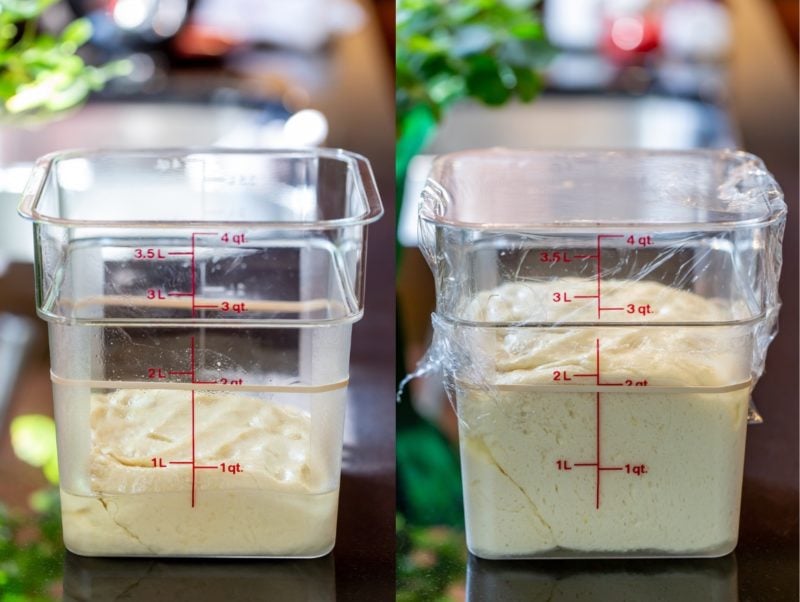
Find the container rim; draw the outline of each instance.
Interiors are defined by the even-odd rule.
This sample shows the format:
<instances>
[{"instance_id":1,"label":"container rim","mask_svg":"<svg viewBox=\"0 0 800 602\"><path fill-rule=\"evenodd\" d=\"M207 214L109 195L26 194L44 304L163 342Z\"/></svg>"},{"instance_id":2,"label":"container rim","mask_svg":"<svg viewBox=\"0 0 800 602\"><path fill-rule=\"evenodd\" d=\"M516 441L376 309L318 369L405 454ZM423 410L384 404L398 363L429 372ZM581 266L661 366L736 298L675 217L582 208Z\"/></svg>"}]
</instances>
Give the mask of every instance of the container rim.
<instances>
[{"instance_id":1,"label":"container rim","mask_svg":"<svg viewBox=\"0 0 800 602\"><path fill-rule=\"evenodd\" d=\"M63 316L37 307L36 313L39 318L48 323L66 326L88 326L146 328L190 328L194 327L211 328L238 329L271 328L275 329L304 328L310 329L353 325L363 319L364 312L363 308L349 315L337 318L311 319L285 319L265 318L243 319L207 318L176 319L171 318L80 318Z\"/></svg>"},{"instance_id":2,"label":"container rim","mask_svg":"<svg viewBox=\"0 0 800 602\"><path fill-rule=\"evenodd\" d=\"M47 154L36 160L18 207L18 215L34 222L70 227L137 228L136 227L169 229L199 227L231 227L275 229L334 229L344 227L369 225L383 216L384 210L372 169L367 158L357 153L337 148L280 149L226 148L202 147L164 147L160 148L120 148L68 149ZM176 221L150 220L80 220L60 218L40 212L37 207L47 178L54 165L63 160L101 156L134 157L166 157L183 156L193 154L222 155L269 155L287 158L324 158L336 160L346 163L355 176L354 181L367 209L359 215L327 220L309 221L212 221L198 220Z\"/></svg>"},{"instance_id":3,"label":"container rim","mask_svg":"<svg viewBox=\"0 0 800 602\"><path fill-rule=\"evenodd\" d=\"M759 157L751 153L735 149L694 149L690 150L593 148L581 149L526 149L493 148L464 150L438 156L435 160L418 205L418 219L435 227L442 227L460 230L502 232L536 232L543 231L565 233L571 232L582 233L590 231L615 232L625 230L646 228L657 232L710 231L725 231L769 225L785 219L787 208L782 191ZM559 155L575 157L594 155L615 155L625 158L638 157L715 157L749 163L763 172L770 180L769 185L759 196L766 209L765 215L739 220L667 222L638 220L605 222L592 220L556 220L520 223L499 222L495 223L483 223L455 219L446 215L446 209L437 212L440 203L436 196L449 200L449 193L434 177L437 168L459 158L478 156L491 153L506 154L510 156L538 156Z\"/></svg>"},{"instance_id":4,"label":"container rim","mask_svg":"<svg viewBox=\"0 0 800 602\"><path fill-rule=\"evenodd\" d=\"M647 328L704 327L732 327L751 326L767 319L767 311L763 310L756 315L746 318L711 322L707 321L685 322L670 321L648 322L623 322L619 321L597 322L484 322L465 320L434 311L432 317L433 321L440 321L455 327L496 329L513 328L533 328L546 329L569 328L638 328L643 327Z\"/></svg>"}]
</instances>

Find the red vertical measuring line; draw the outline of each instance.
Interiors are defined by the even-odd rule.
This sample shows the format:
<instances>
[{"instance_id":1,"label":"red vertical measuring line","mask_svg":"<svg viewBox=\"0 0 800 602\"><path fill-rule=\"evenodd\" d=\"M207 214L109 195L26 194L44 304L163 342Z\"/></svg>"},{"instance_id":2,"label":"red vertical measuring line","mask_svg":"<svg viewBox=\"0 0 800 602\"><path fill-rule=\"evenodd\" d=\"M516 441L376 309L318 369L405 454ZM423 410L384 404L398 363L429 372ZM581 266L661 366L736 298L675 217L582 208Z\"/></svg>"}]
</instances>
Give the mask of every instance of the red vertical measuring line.
<instances>
[{"instance_id":1,"label":"red vertical measuring line","mask_svg":"<svg viewBox=\"0 0 800 602\"><path fill-rule=\"evenodd\" d=\"M192 434L192 479L191 502L191 507L195 508L196 471L195 433L195 391L192 387L191 394L191 412Z\"/></svg>"},{"instance_id":2,"label":"red vertical measuring line","mask_svg":"<svg viewBox=\"0 0 800 602\"><path fill-rule=\"evenodd\" d=\"M600 473L601 469L600 442L600 393L598 390L596 393L596 470L596 509L599 509L600 503Z\"/></svg>"},{"instance_id":3,"label":"red vertical measuring line","mask_svg":"<svg viewBox=\"0 0 800 602\"><path fill-rule=\"evenodd\" d=\"M196 488L196 439L195 434L196 430L195 423L195 389L193 385L191 392L191 443L192 447L191 460L192 474L191 497L191 507L195 508ZM191 372L192 384L196 380L195 375L196 371L195 364L195 338L192 334L190 338L190 350ZM193 255L192 260L195 260Z\"/></svg>"},{"instance_id":4,"label":"red vertical measuring line","mask_svg":"<svg viewBox=\"0 0 800 602\"><path fill-rule=\"evenodd\" d=\"M598 389L596 392L596 467L596 509L599 509L600 501L600 468L601 464L600 445L600 393ZM600 382L600 340L596 338L596 383L599 388Z\"/></svg>"},{"instance_id":5,"label":"red vertical measuring line","mask_svg":"<svg viewBox=\"0 0 800 602\"><path fill-rule=\"evenodd\" d=\"M597 235L596 246L596 292L597 314L597 318L600 319L602 310L614 310L619 311L625 309L621 307L602 307L601 284L601 275L602 271L601 260L601 238L624 238L624 235L605 234L601 234Z\"/></svg>"},{"instance_id":6,"label":"red vertical measuring line","mask_svg":"<svg viewBox=\"0 0 800 602\"><path fill-rule=\"evenodd\" d=\"M196 351L195 338L192 334L190 338L190 352L191 370L190 368L192 386L191 393L191 440L192 450L191 465L192 469L191 502L191 507L194 508L196 500L196 471L200 468L216 468L213 466L208 466L198 467L196 463L196 393L194 385L198 383L196 376ZM196 317L197 270L196 265L196 236L213 236L217 232L193 232L191 235L191 294L191 312L192 318Z\"/></svg>"},{"instance_id":7,"label":"red vertical measuring line","mask_svg":"<svg viewBox=\"0 0 800 602\"><path fill-rule=\"evenodd\" d=\"M595 371L596 385L599 386L600 384L600 346L599 337L596 340L596 352Z\"/></svg>"}]
</instances>

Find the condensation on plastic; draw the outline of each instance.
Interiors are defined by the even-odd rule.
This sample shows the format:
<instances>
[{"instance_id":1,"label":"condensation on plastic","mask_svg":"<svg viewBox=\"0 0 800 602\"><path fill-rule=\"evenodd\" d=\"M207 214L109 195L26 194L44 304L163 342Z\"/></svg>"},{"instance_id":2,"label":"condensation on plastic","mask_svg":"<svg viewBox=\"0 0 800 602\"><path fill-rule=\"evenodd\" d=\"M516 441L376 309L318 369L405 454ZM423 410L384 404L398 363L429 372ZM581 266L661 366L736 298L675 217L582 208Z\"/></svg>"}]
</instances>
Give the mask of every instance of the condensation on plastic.
<instances>
[{"instance_id":1,"label":"condensation on plastic","mask_svg":"<svg viewBox=\"0 0 800 602\"><path fill-rule=\"evenodd\" d=\"M711 392L753 387L763 372L767 348L777 332L778 286L786 208L780 189L759 158L735 151L659 152L528 152L494 149L441 156L434 165L420 204L419 245L435 276L437 297L432 344L415 371L403 381L440 372L453 407L459 390L479 390L490 398L506 388L530 386L555 390L554 372L591 373L595 365L595 345L603 344L603 379L615 382L648 380L648 390ZM553 302L552 294L593 294L600 269L604 304L633 303L636 311L603 311L599 320L594 299L572 299L571 305ZM751 424L762 420L751 401L748 419ZM638 307L650 303L655 315L639 316ZM686 309L679 315L658 309L677 305ZM600 240L601 269L588 257L597 252ZM585 379L574 384L593 391ZM456 406L463 428L470 428Z\"/></svg>"}]
</instances>

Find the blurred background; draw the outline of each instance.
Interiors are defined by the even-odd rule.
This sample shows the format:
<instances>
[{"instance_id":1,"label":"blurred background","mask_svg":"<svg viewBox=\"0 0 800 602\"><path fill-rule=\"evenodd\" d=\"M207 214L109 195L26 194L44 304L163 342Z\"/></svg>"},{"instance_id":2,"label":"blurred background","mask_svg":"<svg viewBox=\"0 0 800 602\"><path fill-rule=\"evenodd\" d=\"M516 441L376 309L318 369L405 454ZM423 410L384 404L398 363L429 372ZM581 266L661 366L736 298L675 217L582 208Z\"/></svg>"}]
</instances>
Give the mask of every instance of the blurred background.
<instances>
[{"instance_id":1,"label":"blurred background","mask_svg":"<svg viewBox=\"0 0 800 602\"><path fill-rule=\"evenodd\" d=\"M638 574L649 584L663 577L678 597L690 574L697 599L797 600L798 466L797 343L798 321L798 3L793 0L571 0L458 2L442 3L431 0L399 0L397 30L397 158L399 211L398 228L398 380L415 370L430 342L430 315L435 306L434 282L416 243L416 205L434 155L465 149L498 146L514 148L626 148L681 149L738 147L759 155L780 182L789 208L781 286L780 333L770 349L765 373L753 396L766 422L748 431L740 543L733 560L694 563L688 573L675 563L627 563L624 568L569 562L555 570L539 564L492 563L469 558L465 552L457 441L457 421L436 374L408 382L398 408L398 600L545 599L555 591L591 596L616 583L618 598L653 599L635 588ZM764 579L775 589L766 593Z\"/></svg>"},{"instance_id":2,"label":"blurred background","mask_svg":"<svg viewBox=\"0 0 800 602\"><path fill-rule=\"evenodd\" d=\"M394 505L393 391L394 271L393 61L394 3L382 0L63 0L0 1L0 600L113 600L124 591L132 601L222 595L227 599L387 599L394 594L394 534L391 521ZM95 562L65 554L61 541L46 327L35 315L31 225L16 216L16 207L33 161L46 152L75 147L178 147L183 146L268 148L341 147L367 156L373 167L387 216L369 229L371 238L388 243L370 245L365 317L354 330L339 521L339 540L333 557L307 563L288 563L267 572L255 564L176 563L144 561Z\"/></svg>"}]
</instances>

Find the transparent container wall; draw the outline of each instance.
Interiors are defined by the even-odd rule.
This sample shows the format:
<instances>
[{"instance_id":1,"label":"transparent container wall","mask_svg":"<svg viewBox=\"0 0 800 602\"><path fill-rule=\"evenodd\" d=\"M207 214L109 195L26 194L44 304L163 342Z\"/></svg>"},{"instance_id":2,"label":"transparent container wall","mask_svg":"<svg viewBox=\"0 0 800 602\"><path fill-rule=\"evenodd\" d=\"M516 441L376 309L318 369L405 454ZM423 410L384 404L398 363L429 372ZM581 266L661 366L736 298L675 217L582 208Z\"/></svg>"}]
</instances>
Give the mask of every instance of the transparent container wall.
<instances>
[{"instance_id":1,"label":"transparent container wall","mask_svg":"<svg viewBox=\"0 0 800 602\"><path fill-rule=\"evenodd\" d=\"M465 326L435 318L435 334L449 354L443 358L447 390L457 409L465 508L465 525L469 549L480 558L558 558L648 556L718 556L730 552L736 544L754 340L753 325L715 326L516 327Z\"/></svg>"},{"instance_id":2,"label":"transparent container wall","mask_svg":"<svg viewBox=\"0 0 800 602\"><path fill-rule=\"evenodd\" d=\"M50 338L65 542L70 550L84 555L319 556L329 551L334 544L348 369L350 325L291 328L233 328L70 326L50 324Z\"/></svg>"},{"instance_id":3,"label":"transparent container wall","mask_svg":"<svg viewBox=\"0 0 800 602\"><path fill-rule=\"evenodd\" d=\"M650 281L726 302L737 319L760 318L775 311L785 204L775 182L757 158L742 153L720 152L676 153L610 152L580 153L514 152L501 150L458 154L440 159L431 174L420 208L420 239L437 283L437 313L464 320L471 297L510 282L544 283L566 279L613 281ZM559 319L574 322L581 315L565 313ZM614 321L620 314L601 314L602 321Z\"/></svg>"},{"instance_id":4,"label":"transparent container wall","mask_svg":"<svg viewBox=\"0 0 800 602\"><path fill-rule=\"evenodd\" d=\"M366 226L382 214L368 165L360 157L339 151L63 153L40 161L23 199L21 213L34 221L38 312L48 321L59 460L64 540L68 550L88 556L194 556L317 557L331 551L335 537L351 328L362 312Z\"/></svg>"},{"instance_id":5,"label":"transparent container wall","mask_svg":"<svg viewBox=\"0 0 800 602\"><path fill-rule=\"evenodd\" d=\"M651 387L640 389L626 388L601 394L601 466L597 466L596 396L595 392L524 391L500 390L489 395L479 390L457 388L455 396L463 418L459 429L467 540L470 551L481 558L533 558L721 556L733 550L737 542L749 390L745 387L728 392L656 391Z\"/></svg>"},{"instance_id":6,"label":"transparent container wall","mask_svg":"<svg viewBox=\"0 0 800 602\"><path fill-rule=\"evenodd\" d=\"M515 233L442 227L436 232L434 246L440 248L436 269L438 312L457 319L468 319L469 299L508 283L520 282L544 285L557 281L580 280L596 286L599 262L601 273L601 289L620 281L637 281L654 282L709 298L724 300L738 319L761 318L774 301L774 282L770 276L774 258L764 254L770 234L766 229L726 232L662 233L645 229L625 231L620 234L568 233L535 232ZM566 321L587 321L582 314L569 312L560 318ZM595 301L584 298L568 301L591 305ZM607 314L601 318L614 319L620 316ZM548 321L547 316L541 316L541 321Z\"/></svg>"},{"instance_id":7,"label":"transparent container wall","mask_svg":"<svg viewBox=\"0 0 800 602\"><path fill-rule=\"evenodd\" d=\"M437 160L420 206L421 245L436 279L437 305L429 363L439 365L458 415L468 549L481 558L719 556L732 551L737 541L745 439L752 389L763 369L767 347L774 335L778 308L777 289L785 208L779 190L758 159L739 153L533 153L496 150L452 155Z\"/></svg>"},{"instance_id":8,"label":"transparent container wall","mask_svg":"<svg viewBox=\"0 0 800 602\"><path fill-rule=\"evenodd\" d=\"M340 151L164 153L67 153L41 161L27 189L21 212L34 220L37 251L37 302L41 314L54 319L94 320L103 318L150 319L327 320L352 319L362 313L366 225L382 214L369 167L363 159ZM119 307L108 311L107 306L126 306L121 316Z\"/></svg>"},{"instance_id":9,"label":"transparent container wall","mask_svg":"<svg viewBox=\"0 0 800 602\"><path fill-rule=\"evenodd\" d=\"M81 238L89 230L36 224L35 231L42 253L40 312L49 318L91 321L109 319L128 321L231 320L256 322L266 320L320 322L355 319L361 315L363 307L362 275L357 273L362 260L364 228L344 231L304 230L281 232L240 228L237 232L192 237L191 232L171 230L149 230L145 232L105 232L94 238ZM228 244L222 237L246 241L240 244ZM340 235L351 239L330 239Z\"/></svg>"}]
</instances>

